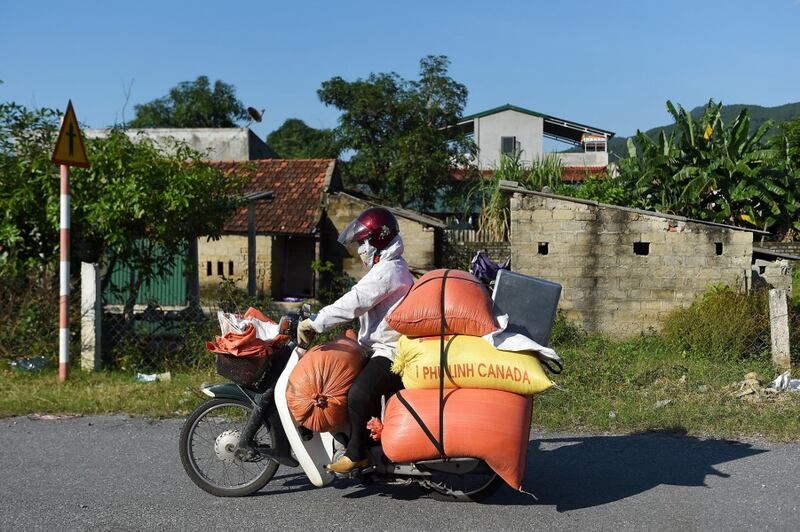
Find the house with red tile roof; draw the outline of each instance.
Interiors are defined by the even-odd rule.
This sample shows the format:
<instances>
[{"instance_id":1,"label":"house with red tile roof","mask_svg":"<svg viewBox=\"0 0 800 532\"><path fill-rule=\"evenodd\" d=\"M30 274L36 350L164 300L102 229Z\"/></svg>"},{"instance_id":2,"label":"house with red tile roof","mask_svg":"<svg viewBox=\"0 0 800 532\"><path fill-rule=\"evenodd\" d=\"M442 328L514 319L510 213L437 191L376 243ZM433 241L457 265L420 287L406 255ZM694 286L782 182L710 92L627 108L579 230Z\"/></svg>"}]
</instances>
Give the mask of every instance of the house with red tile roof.
<instances>
[{"instance_id":1,"label":"house with red tile roof","mask_svg":"<svg viewBox=\"0 0 800 532\"><path fill-rule=\"evenodd\" d=\"M327 281L311 268L314 261L331 262L335 272L343 272L358 279L367 271L337 243L338 233L365 208L382 204L375 198L367 198L343 191L335 159L292 160L265 159L253 161L210 161L212 165L227 175L244 177L247 181L244 192L274 191L274 199L257 202L255 209L256 249L256 281L258 290L278 300L287 297L316 298ZM224 280L234 283L237 288L247 289L247 250L248 208L244 207L231 216L224 228L224 235L218 240L198 239L198 267L201 298L205 299ZM404 209L388 207L398 218L406 247L406 255L411 266L420 270L433 269L438 263L438 249L444 224L437 219Z\"/></svg>"},{"instance_id":2,"label":"house with red tile roof","mask_svg":"<svg viewBox=\"0 0 800 532\"><path fill-rule=\"evenodd\" d=\"M258 291L278 298L287 296L312 297L315 293L315 277L311 266L313 261L321 259L320 236L326 193L333 188L339 188L334 159L306 160L265 159L253 161L211 161L210 164L230 176L235 175L246 178L245 192L274 191L274 199L257 202L255 209L256 245L256 281ZM212 290L224 279L233 282L238 288L247 289L247 253L248 207L243 207L226 222L223 237L215 241L201 238L198 243L198 270L201 295Z\"/></svg>"}]
</instances>

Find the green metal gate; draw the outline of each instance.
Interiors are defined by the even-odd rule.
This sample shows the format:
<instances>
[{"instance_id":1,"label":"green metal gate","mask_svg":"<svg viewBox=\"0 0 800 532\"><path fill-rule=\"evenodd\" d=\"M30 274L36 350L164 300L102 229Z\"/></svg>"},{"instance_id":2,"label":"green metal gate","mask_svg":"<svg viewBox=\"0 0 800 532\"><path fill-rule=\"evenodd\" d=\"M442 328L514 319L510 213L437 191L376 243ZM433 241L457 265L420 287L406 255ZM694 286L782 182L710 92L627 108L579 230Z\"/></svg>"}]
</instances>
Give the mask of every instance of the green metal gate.
<instances>
[{"instance_id":1,"label":"green metal gate","mask_svg":"<svg viewBox=\"0 0 800 532\"><path fill-rule=\"evenodd\" d=\"M187 302L186 251L175 255L172 270L167 273L148 282L142 284L138 294L136 304L143 305L154 303L160 306L185 306ZM124 305L128 296L127 287L130 283L131 268L123 264L115 267L111 274L111 279L104 295L107 304L118 305Z\"/></svg>"}]
</instances>

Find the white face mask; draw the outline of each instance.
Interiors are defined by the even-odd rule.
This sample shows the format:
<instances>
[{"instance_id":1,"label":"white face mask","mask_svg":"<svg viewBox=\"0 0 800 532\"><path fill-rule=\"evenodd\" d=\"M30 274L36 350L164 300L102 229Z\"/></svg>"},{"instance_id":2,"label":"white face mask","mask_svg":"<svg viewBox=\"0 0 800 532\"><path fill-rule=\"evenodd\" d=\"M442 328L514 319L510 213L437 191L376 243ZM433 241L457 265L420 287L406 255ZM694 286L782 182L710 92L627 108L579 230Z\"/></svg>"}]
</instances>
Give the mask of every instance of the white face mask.
<instances>
[{"instance_id":1,"label":"white face mask","mask_svg":"<svg viewBox=\"0 0 800 532\"><path fill-rule=\"evenodd\" d=\"M365 267L369 270L374 264L374 259L378 250L366 240L360 244L359 244L357 252Z\"/></svg>"}]
</instances>

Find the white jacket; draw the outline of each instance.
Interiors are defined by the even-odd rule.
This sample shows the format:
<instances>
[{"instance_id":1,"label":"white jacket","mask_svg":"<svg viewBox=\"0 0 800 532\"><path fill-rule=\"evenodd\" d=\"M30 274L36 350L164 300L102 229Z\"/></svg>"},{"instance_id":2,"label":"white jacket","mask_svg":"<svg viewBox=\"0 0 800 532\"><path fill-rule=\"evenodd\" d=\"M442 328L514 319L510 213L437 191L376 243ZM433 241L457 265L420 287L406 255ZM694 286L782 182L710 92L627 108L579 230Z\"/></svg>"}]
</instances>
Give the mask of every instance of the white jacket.
<instances>
[{"instance_id":1,"label":"white jacket","mask_svg":"<svg viewBox=\"0 0 800 532\"><path fill-rule=\"evenodd\" d=\"M353 288L333 303L321 309L312 323L313 327L319 334L358 317L360 322L358 341L360 345L373 351L373 356L381 356L393 360L397 342L400 335L387 324L385 318L407 293L413 284L413 279L402 255L404 248L399 234L380 254L380 259Z\"/></svg>"}]
</instances>

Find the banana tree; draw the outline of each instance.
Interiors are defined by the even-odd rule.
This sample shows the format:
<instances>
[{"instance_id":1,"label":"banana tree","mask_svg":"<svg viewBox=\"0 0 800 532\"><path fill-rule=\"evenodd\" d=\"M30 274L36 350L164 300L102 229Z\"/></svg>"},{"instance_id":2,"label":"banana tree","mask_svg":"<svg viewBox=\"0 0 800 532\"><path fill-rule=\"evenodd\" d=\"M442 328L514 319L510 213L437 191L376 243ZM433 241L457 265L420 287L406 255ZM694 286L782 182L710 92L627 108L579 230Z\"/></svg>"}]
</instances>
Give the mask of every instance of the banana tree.
<instances>
[{"instance_id":1,"label":"banana tree","mask_svg":"<svg viewBox=\"0 0 800 532\"><path fill-rule=\"evenodd\" d=\"M706 220L771 228L781 233L793 226L797 231L798 199L797 171L793 169L787 156L781 157L780 150L764 145L763 139L773 123L766 123L750 134L750 120L747 109L743 110L729 126L724 123L721 115L722 103L708 102L702 115L697 119L680 106L667 102L667 109L675 120L675 128L667 135L663 130L655 141L638 130L635 139L628 140L629 157L620 162L620 179L632 192L637 207L675 213Z\"/></svg>"}]
</instances>

